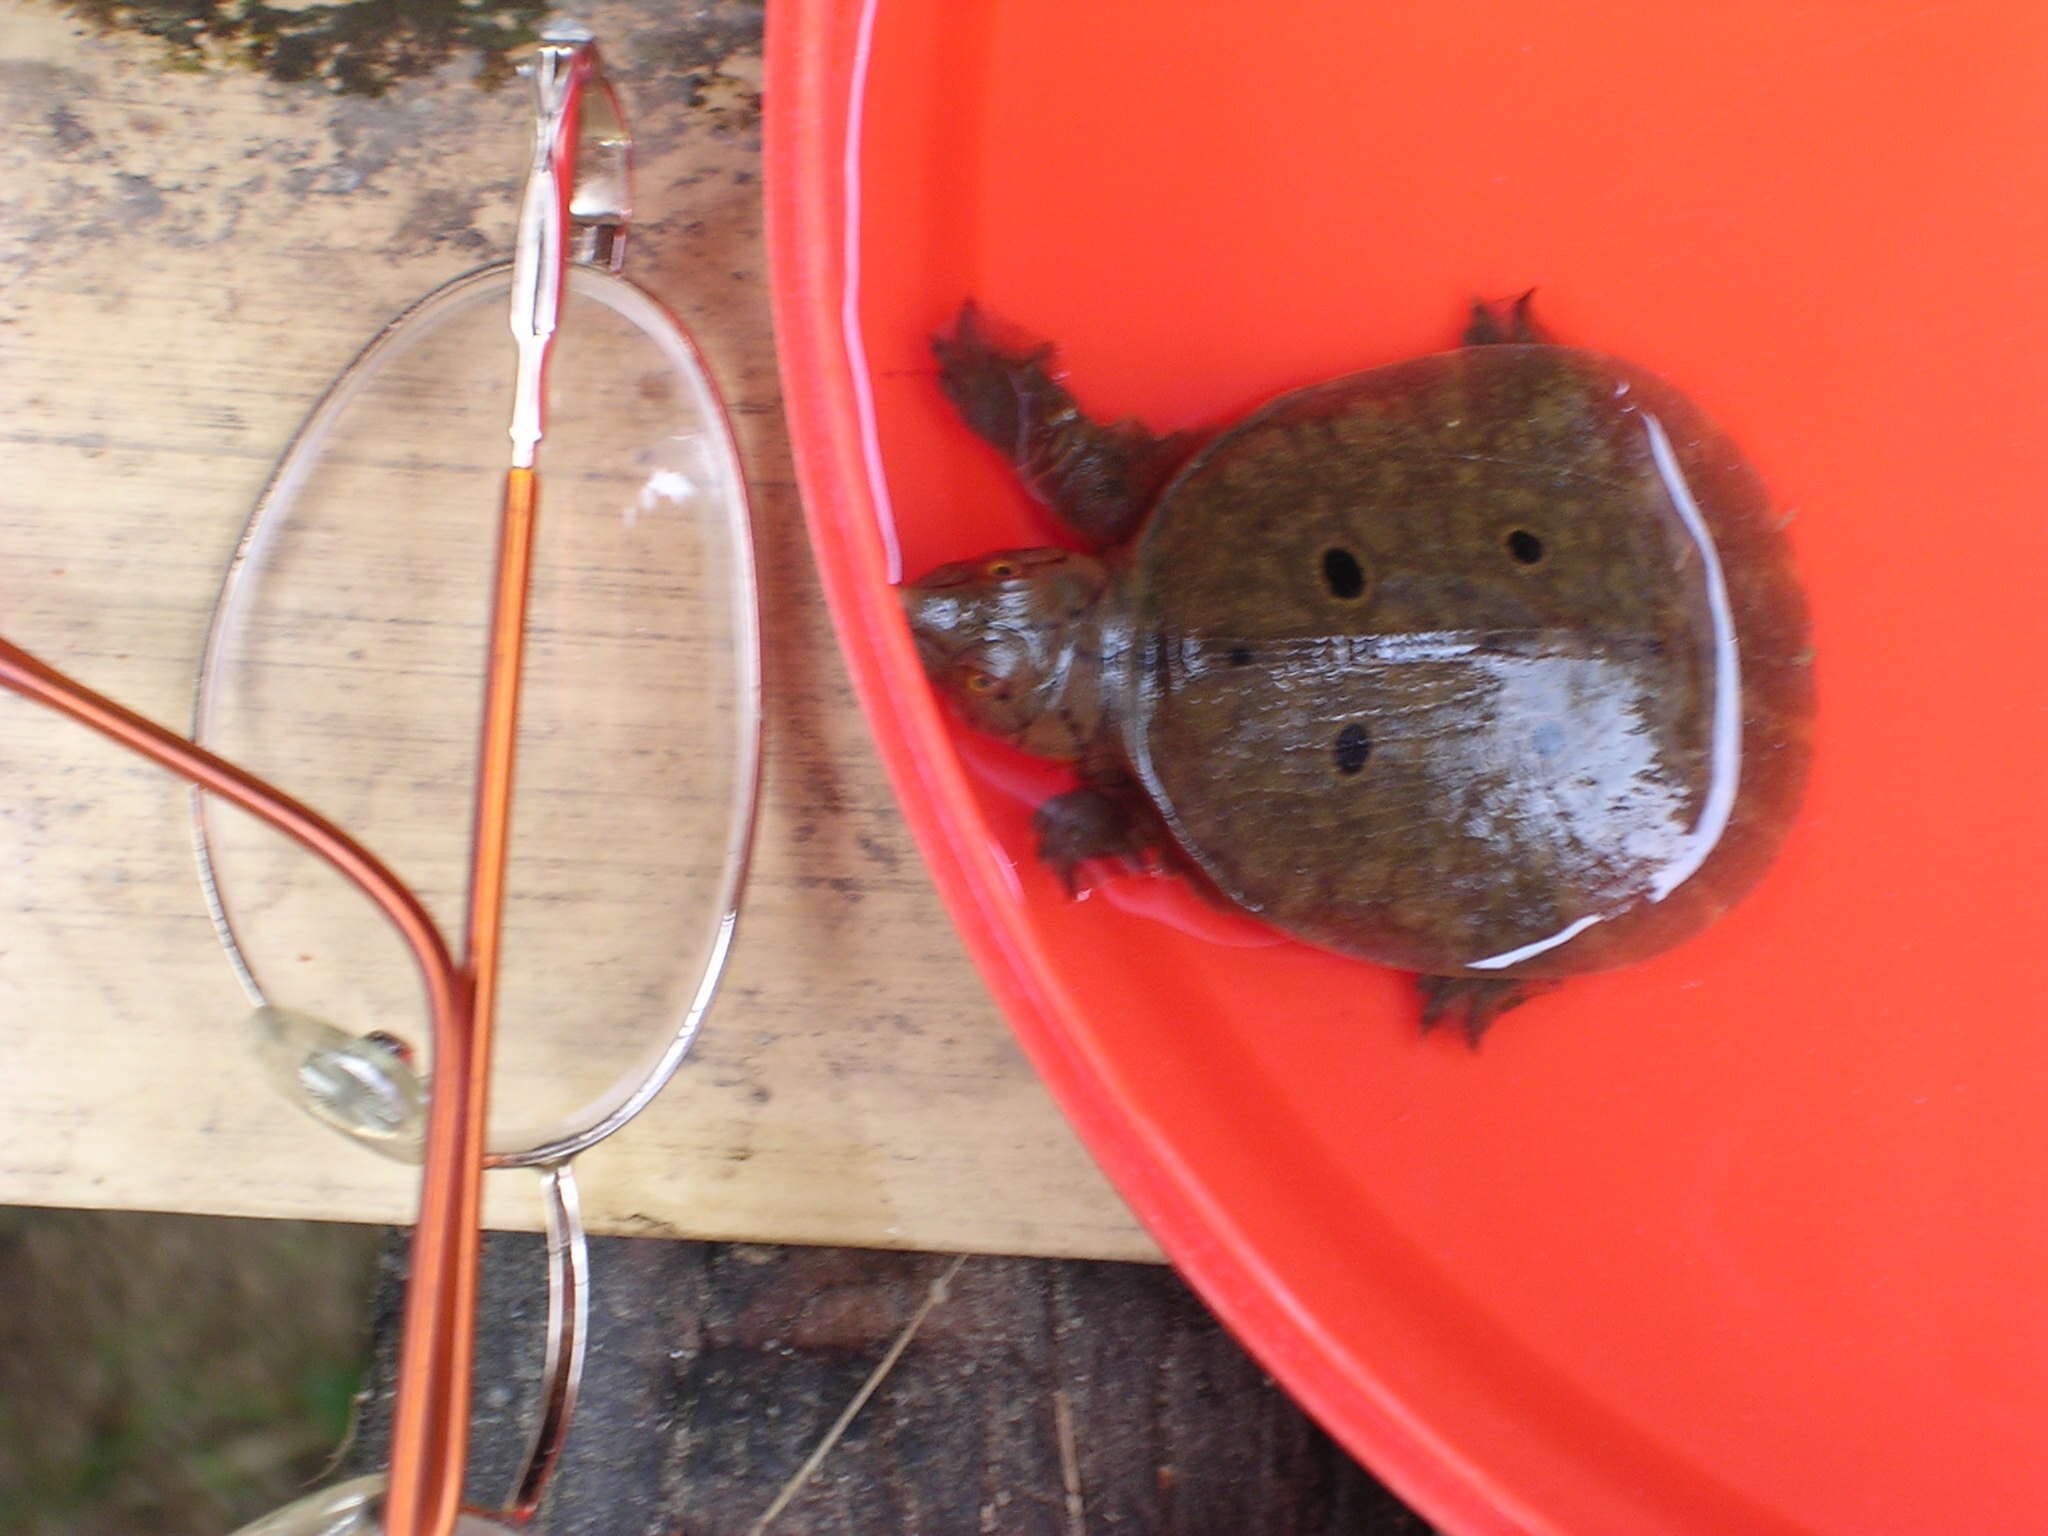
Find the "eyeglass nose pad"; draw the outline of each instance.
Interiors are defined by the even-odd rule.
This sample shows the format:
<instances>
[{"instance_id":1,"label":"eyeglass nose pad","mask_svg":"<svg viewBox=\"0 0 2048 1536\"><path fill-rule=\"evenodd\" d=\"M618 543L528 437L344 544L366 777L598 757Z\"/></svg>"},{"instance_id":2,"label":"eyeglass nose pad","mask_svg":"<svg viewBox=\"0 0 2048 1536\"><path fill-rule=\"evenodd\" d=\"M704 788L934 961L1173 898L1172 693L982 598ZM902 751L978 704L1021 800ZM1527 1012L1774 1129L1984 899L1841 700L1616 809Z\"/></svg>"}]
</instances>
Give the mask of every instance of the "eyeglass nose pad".
<instances>
[{"instance_id":1,"label":"eyeglass nose pad","mask_svg":"<svg viewBox=\"0 0 2048 1536\"><path fill-rule=\"evenodd\" d=\"M312 1015L265 1004L250 1015L247 1026L257 1058L287 1095L306 1112L347 1136L395 1160L417 1164L422 1156L426 1099L425 1081L412 1065L412 1049L402 1040L381 1031L356 1036Z\"/></svg>"}]
</instances>

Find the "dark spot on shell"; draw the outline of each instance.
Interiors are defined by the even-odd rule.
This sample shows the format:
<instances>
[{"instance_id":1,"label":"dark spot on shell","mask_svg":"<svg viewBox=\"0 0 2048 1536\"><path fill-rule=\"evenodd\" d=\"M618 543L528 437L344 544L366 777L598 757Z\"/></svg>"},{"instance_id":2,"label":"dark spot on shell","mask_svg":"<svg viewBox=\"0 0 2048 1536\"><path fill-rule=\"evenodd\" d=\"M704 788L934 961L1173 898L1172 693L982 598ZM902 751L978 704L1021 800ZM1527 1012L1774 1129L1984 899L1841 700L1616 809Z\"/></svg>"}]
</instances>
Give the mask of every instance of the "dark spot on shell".
<instances>
[{"instance_id":1,"label":"dark spot on shell","mask_svg":"<svg viewBox=\"0 0 2048 1536\"><path fill-rule=\"evenodd\" d=\"M1240 645L1231 649L1228 653L1227 659L1229 664L1234 667L1241 667L1249 665L1254 659L1253 652L1249 647Z\"/></svg>"},{"instance_id":2,"label":"dark spot on shell","mask_svg":"<svg viewBox=\"0 0 2048 1536\"><path fill-rule=\"evenodd\" d=\"M1340 774L1355 775L1363 769L1369 756L1371 744L1368 732L1362 724L1354 722L1345 726L1337 735L1334 745L1335 766Z\"/></svg>"},{"instance_id":3,"label":"dark spot on shell","mask_svg":"<svg viewBox=\"0 0 2048 1536\"><path fill-rule=\"evenodd\" d=\"M1541 562L1545 554L1545 547L1540 537L1525 529L1517 528L1509 533L1505 541L1509 553L1519 563L1532 566Z\"/></svg>"},{"instance_id":4,"label":"dark spot on shell","mask_svg":"<svg viewBox=\"0 0 2048 1536\"><path fill-rule=\"evenodd\" d=\"M1356 600L1363 593L1365 586L1365 572L1359 561L1350 551L1340 548L1326 550L1322 558L1322 571L1324 580L1332 595L1344 601Z\"/></svg>"}]
</instances>

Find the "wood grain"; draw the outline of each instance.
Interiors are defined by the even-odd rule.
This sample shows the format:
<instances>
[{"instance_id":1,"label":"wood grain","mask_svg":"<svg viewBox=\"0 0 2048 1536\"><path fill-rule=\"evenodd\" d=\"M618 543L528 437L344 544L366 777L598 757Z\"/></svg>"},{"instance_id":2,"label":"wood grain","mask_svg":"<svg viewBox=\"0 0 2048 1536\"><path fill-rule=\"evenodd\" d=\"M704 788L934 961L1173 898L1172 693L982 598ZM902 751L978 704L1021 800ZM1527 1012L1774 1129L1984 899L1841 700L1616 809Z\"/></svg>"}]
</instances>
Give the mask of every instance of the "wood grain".
<instances>
[{"instance_id":1,"label":"wood grain","mask_svg":"<svg viewBox=\"0 0 2048 1536\"><path fill-rule=\"evenodd\" d=\"M584 1396L535 1536L880 1536L1082 1536L1427 1536L1431 1528L1346 1455L1266 1378L1171 1272L1156 1266L707 1244L609 1240L593 1245L594 1314ZM501 1499L531 1433L543 1315L540 1242L521 1234L486 1242L471 1499ZM377 1470L387 1441L400 1253L390 1251L378 1294L375 1368L345 1472ZM920 1312L923 1318L889 1370L809 1477L790 1485Z\"/></svg>"},{"instance_id":2,"label":"wood grain","mask_svg":"<svg viewBox=\"0 0 2048 1536\"><path fill-rule=\"evenodd\" d=\"M521 93L478 89L461 64L369 100L222 72L173 72L150 41L97 35L33 0L0 3L0 444L0 624L9 637L157 718L182 723L219 572L276 453L322 387L389 315L447 277L505 253L527 129ZM583 1163L586 1204L597 1230L1036 1254L1148 1257L1155 1251L1057 1116L965 960L900 822L839 663L802 532L774 375L759 201L759 6L682 8L625 0L592 8L641 147L633 271L693 329L730 403L754 494L766 605L767 767L755 876L727 989L681 1077L645 1118ZM387 1221L407 1219L413 1176L345 1145L285 1105L249 1058L239 1033L244 1004L213 938L192 869L181 790L58 720L0 700L0 1201ZM527 1021L514 1056L533 1080L581 1059L574 1019ZM521 1179L500 1175L490 1193L493 1224L531 1227L538 1213ZM400 735L378 746L397 764L417 744Z\"/></svg>"}]
</instances>

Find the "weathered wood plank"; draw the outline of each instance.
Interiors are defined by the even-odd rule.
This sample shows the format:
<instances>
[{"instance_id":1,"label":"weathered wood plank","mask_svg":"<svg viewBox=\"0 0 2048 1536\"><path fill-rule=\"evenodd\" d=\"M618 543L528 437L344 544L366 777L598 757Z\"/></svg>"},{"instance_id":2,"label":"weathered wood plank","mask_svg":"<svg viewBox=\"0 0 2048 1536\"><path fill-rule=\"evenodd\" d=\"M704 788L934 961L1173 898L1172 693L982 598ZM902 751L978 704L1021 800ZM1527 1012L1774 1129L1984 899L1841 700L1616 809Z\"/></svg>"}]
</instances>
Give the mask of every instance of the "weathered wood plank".
<instances>
[{"instance_id":1,"label":"weathered wood plank","mask_svg":"<svg viewBox=\"0 0 2048 1536\"><path fill-rule=\"evenodd\" d=\"M12 638L160 719L182 721L217 576L274 455L325 382L388 316L443 279L504 251L528 133L519 92L479 90L460 61L366 99L226 69L174 73L154 41L94 32L44 0L0 1L0 444L0 627ZM742 0L680 9L651 0L610 0L589 8L638 132L639 212L632 269L694 329L730 401L758 499L770 675L767 779L755 882L727 995L682 1077L645 1120L584 1164L586 1204L597 1230L1129 1257L1154 1251L1056 1115L966 962L906 836L840 667L807 552L779 409L760 222L760 6ZM246 1057L236 1028L244 1006L212 939L192 870L180 790L65 723L0 699L0 1053L11 1086L0 1128L0 1201L404 1221L413 1182L406 1170L345 1150L279 1100ZM572 1018L507 1046L503 1097L573 1068L586 1050ZM491 1188L490 1220L530 1227L537 1210L516 1180ZM300 777L322 766L310 742Z\"/></svg>"},{"instance_id":2,"label":"weathered wood plank","mask_svg":"<svg viewBox=\"0 0 2048 1536\"><path fill-rule=\"evenodd\" d=\"M1168 1270L1146 1265L970 1257L959 1267L894 1367L813 1476L766 1529L775 1536L1119 1536L1422 1536L1429 1528L1351 1461L1271 1384ZM595 1311L585 1397L540 1531L550 1536L749 1536L955 1261L940 1255L604 1239L593 1248ZM487 1244L473 1499L501 1498L525 1442L543 1318L540 1241L502 1234ZM380 1304L380 1373L349 1466L373 1470L383 1456L399 1266L394 1252Z\"/></svg>"}]
</instances>

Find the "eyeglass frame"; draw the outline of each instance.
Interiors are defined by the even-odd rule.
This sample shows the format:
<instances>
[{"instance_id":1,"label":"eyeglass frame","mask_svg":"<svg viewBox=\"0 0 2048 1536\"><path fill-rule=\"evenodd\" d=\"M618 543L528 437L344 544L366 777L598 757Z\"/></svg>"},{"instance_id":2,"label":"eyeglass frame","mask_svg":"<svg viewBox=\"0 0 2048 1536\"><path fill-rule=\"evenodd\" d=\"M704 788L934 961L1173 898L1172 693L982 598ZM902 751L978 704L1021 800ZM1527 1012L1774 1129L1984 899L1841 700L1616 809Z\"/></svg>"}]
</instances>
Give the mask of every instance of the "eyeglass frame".
<instances>
[{"instance_id":1,"label":"eyeglass frame","mask_svg":"<svg viewBox=\"0 0 2048 1536\"><path fill-rule=\"evenodd\" d=\"M676 1072L710 1003L734 937L758 790L761 724L758 601L744 478L735 476L742 699L746 705L718 930L700 982L678 1025L638 1084L582 1129L527 1147L488 1152L484 1145L498 920L517 733L518 686L538 489L537 452L545 433L547 363L572 267L603 274L663 316L707 390L730 462L738 464L724 408L685 331L647 294L619 276L630 215L631 139L588 28L566 22L546 28L530 66L537 110L534 155L523 196L512 276L512 329L519 357L501 526L472 851L470 934L462 964L416 895L374 854L320 813L206 747L207 686L218 665L231 598L300 446L339 405L348 382L423 313L476 285L503 280L504 262L445 283L389 323L353 360L303 421L258 501L224 577L202 659L190 739L149 721L0 637L0 686L73 719L191 783L193 830L205 901L233 969L261 1008L268 1006L222 900L204 810L209 797L221 799L281 832L331 866L382 910L411 951L426 995L435 1089L426 1099L421 1188L403 1314L389 1476L381 1509L385 1536L447 1536L466 1514L461 1504L474 1350L481 1174L488 1167L534 1167L542 1178L548 1249L549 1316L540 1416L509 1502L489 1517L530 1520L558 1461L579 1388L588 1311L588 1253L570 1159L630 1122Z\"/></svg>"}]
</instances>

